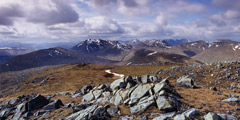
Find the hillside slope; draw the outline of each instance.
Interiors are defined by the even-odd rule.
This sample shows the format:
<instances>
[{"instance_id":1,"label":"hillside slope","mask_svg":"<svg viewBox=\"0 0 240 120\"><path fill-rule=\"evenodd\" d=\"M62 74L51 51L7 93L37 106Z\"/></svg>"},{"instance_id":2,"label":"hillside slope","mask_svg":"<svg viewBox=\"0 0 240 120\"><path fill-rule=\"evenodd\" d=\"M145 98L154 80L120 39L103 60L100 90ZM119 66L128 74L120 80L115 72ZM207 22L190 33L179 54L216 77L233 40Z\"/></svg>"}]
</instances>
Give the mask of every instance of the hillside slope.
<instances>
[{"instance_id":1,"label":"hillside slope","mask_svg":"<svg viewBox=\"0 0 240 120\"><path fill-rule=\"evenodd\" d=\"M195 59L205 63L221 62L230 61L238 61L240 60L239 55L240 57L240 43L236 42L237 41L225 40L220 40L213 42L213 44L209 48L205 50L193 57Z\"/></svg>"},{"instance_id":2,"label":"hillside slope","mask_svg":"<svg viewBox=\"0 0 240 120\"><path fill-rule=\"evenodd\" d=\"M70 64L75 63L84 63L103 64L110 64L114 63L112 61L87 55L74 52L75 51L68 50L61 48L48 48L50 49L46 49L40 50L26 54L17 56L12 58L6 62L0 64L0 72L13 71L21 70L36 67L50 65Z\"/></svg>"},{"instance_id":3,"label":"hillside slope","mask_svg":"<svg viewBox=\"0 0 240 120\"><path fill-rule=\"evenodd\" d=\"M131 54L132 55L126 56L126 60L123 62L121 62L121 64L126 65L133 65L144 64L148 64L162 62L179 63L197 64L198 64L202 63L186 56L181 55L172 53L162 52L148 50L144 49L139 49L141 50L132 51ZM128 56L128 60L127 58Z\"/></svg>"}]
</instances>

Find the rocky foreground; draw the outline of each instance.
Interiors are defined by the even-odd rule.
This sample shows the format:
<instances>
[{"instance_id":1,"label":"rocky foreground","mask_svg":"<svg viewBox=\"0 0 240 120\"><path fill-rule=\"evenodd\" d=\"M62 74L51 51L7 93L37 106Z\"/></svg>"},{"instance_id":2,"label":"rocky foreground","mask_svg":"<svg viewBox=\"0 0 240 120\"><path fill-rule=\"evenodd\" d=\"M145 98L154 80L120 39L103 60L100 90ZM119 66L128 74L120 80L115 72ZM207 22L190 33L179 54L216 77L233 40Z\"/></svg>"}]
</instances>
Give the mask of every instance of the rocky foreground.
<instances>
[{"instance_id":1,"label":"rocky foreground","mask_svg":"<svg viewBox=\"0 0 240 120\"><path fill-rule=\"evenodd\" d=\"M210 111L208 112L201 110L182 102L183 97L176 91L167 78L163 79L157 76L143 75L145 76L137 76L133 77L129 76L118 79L111 83L94 86L89 85L84 87L83 88L72 93L66 93L50 95L26 95L20 96L16 99L13 99L8 101L0 102L0 120L10 119L13 120L36 119L42 119L49 114L53 113L59 109L65 110L71 108L71 112L65 116L64 120L93 120L97 119L104 120L110 119L133 120L131 119L145 120L149 119L160 120L172 119L177 120L202 119L209 120L236 120L240 119L228 113L215 113ZM188 76L183 76L177 79L176 86L191 89L198 89L198 87L193 79ZM70 96L73 98L80 98L82 101L76 101L65 104L60 99L50 100L57 96ZM223 102L240 103L240 96L231 96L231 97L222 101ZM128 115L123 114L121 113L129 111ZM216 88L211 88L212 90L216 90Z\"/></svg>"}]
</instances>

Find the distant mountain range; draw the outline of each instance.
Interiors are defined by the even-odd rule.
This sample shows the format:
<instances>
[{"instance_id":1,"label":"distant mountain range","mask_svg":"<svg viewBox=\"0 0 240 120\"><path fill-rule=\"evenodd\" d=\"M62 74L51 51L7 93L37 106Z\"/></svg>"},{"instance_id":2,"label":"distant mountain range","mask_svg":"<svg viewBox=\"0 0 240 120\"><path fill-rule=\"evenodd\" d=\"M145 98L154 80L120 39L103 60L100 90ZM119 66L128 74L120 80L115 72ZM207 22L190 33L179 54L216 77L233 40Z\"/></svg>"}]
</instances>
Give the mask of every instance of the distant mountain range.
<instances>
[{"instance_id":1,"label":"distant mountain range","mask_svg":"<svg viewBox=\"0 0 240 120\"><path fill-rule=\"evenodd\" d=\"M30 47L0 47L0 63L3 62L4 62L15 56L24 54L32 52L37 50L36 48Z\"/></svg>"},{"instance_id":2,"label":"distant mountain range","mask_svg":"<svg viewBox=\"0 0 240 120\"><path fill-rule=\"evenodd\" d=\"M0 61L6 61L0 64L0 72L13 71L26 69L36 67L48 65L57 65L62 64L81 63L104 64L119 64L123 65L136 64L142 64L154 62L163 61L179 63L189 63L196 64L217 62L234 61L239 60L240 52L240 43L235 41L227 40L218 40L213 42L199 41L191 41L184 39L175 40L171 39L165 40L138 40L119 42L121 41L114 41L98 39L88 39L81 42L69 49L60 48L58 47L46 49L42 49L37 51L31 52L34 49L24 49L9 47L0 47Z\"/></svg>"}]
</instances>

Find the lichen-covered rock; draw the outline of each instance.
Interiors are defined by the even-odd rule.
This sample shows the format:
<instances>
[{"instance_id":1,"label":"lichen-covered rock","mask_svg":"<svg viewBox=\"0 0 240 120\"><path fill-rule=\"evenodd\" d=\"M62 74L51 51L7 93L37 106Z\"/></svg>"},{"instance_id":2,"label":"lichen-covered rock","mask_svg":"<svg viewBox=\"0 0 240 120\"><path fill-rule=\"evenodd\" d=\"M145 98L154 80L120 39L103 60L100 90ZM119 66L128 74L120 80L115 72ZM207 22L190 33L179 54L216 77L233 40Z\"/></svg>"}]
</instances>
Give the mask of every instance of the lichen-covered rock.
<instances>
[{"instance_id":1,"label":"lichen-covered rock","mask_svg":"<svg viewBox=\"0 0 240 120\"><path fill-rule=\"evenodd\" d=\"M207 113L209 114L204 115L204 120L221 120L221 117L215 113L211 112Z\"/></svg>"},{"instance_id":2,"label":"lichen-covered rock","mask_svg":"<svg viewBox=\"0 0 240 120\"><path fill-rule=\"evenodd\" d=\"M102 94L102 90L93 90L93 92L92 92L94 96L94 99L98 99L101 95Z\"/></svg>"},{"instance_id":3,"label":"lichen-covered rock","mask_svg":"<svg viewBox=\"0 0 240 120\"><path fill-rule=\"evenodd\" d=\"M169 112L171 113L161 114L157 117L156 117L152 120L166 120L168 118L172 118L174 116L175 112Z\"/></svg>"},{"instance_id":4,"label":"lichen-covered rock","mask_svg":"<svg viewBox=\"0 0 240 120\"><path fill-rule=\"evenodd\" d=\"M55 110L61 107L62 105L63 107L63 104L61 100L59 98L58 100L54 100L54 101L43 107L45 108L42 109L47 110Z\"/></svg>"},{"instance_id":5,"label":"lichen-covered rock","mask_svg":"<svg viewBox=\"0 0 240 120\"><path fill-rule=\"evenodd\" d=\"M109 115L113 116L113 115L118 113L119 109L118 107L109 107L111 108L107 108L107 111Z\"/></svg>"},{"instance_id":6,"label":"lichen-covered rock","mask_svg":"<svg viewBox=\"0 0 240 120\"><path fill-rule=\"evenodd\" d=\"M153 86L152 84L140 84L142 85L138 85L133 91L130 96L130 100L129 102L130 106L132 104L136 104L134 103L138 102L139 99L145 96L148 92Z\"/></svg>"},{"instance_id":7,"label":"lichen-covered rock","mask_svg":"<svg viewBox=\"0 0 240 120\"><path fill-rule=\"evenodd\" d=\"M238 118L234 116L226 114L224 114L216 113L222 118L220 119L227 120L238 120Z\"/></svg>"},{"instance_id":8,"label":"lichen-covered rock","mask_svg":"<svg viewBox=\"0 0 240 120\"><path fill-rule=\"evenodd\" d=\"M81 90L82 95L83 94L87 94L89 91L93 89L93 86L89 85L86 86L84 86Z\"/></svg>"},{"instance_id":9,"label":"lichen-covered rock","mask_svg":"<svg viewBox=\"0 0 240 120\"><path fill-rule=\"evenodd\" d=\"M133 113L140 113L144 112L144 111L155 103L154 96L147 96L141 99L140 100L138 103L130 108L132 114Z\"/></svg>"},{"instance_id":10,"label":"lichen-covered rock","mask_svg":"<svg viewBox=\"0 0 240 120\"><path fill-rule=\"evenodd\" d=\"M180 104L179 101L178 101L175 99L171 97L162 96L158 96L156 100L156 104L157 104L159 110L166 111L172 111L177 110L177 108L179 105Z\"/></svg>"},{"instance_id":11,"label":"lichen-covered rock","mask_svg":"<svg viewBox=\"0 0 240 120\"><path fill-rule=\"evenodd\" d=\"M91 90L90 92L83 96L82 101L89 101L94 100L95 97L94 96Z\"/></svg>"},{"instance_id":12,"label":"lichen-covered rock","mask_svg":"<svg viewBox=\"0 0 240 120\"><path fill-rule=\"evenodd\" d=\"M122 83L126 82L124 80L124 78L119 78L121 79L118 79L111 83L110 87L113 91L119 88L121 83Z\"/></svg>"},{"instance_id":13,"label":"lichen-covered rock","mask_svg":"<svg viewBox=\"0 0 240 120\"><path fill-rule=\"evenodd\" d=\"M116 95L112 97L110 101L110 103L111 103L115 105L120 105L118 104L123 103L123 99L120 93L118 92L115 94ZM120 90L119 89L119 91L120 91Z\"/></svg>"},{"instance_id":14,"label":"lichen-covered rock","mask_svg":"<svg viewBox=\"0 0 240 120\"><path fill-rule=\"evenodd\" d=\"M184 76L180 77L177 81L177 82L176 86L185 87L194 88L195 86L195 84L193 80L187 76Z\"/></svg>"},{"instance_id":15,"label":"lichen-covered rock","mask_svg":"<svg viewBox=\"0 0 240 120\"><path fill-rule=\"evenodd\" d=\"M236 98L232 97L233 98L229 98L222 100L225 102L240 102L240 98Z\"/></svg>"},{"instance_id":16,"label":"lichen-covered rock","mask_svg":"<svg viewBox=\"0 0 240 120\"><path fill-rule=\"evenodd\" d=\"M141 77L141 81L142 83L146 83L150 82L149 75L144 75Z\"/></svg>"},{"instance_id":17,"label":"lichen-covered rock","mask_svg":"<svg viewBox=\"0 0 240 120\"><path fill-rule=\"evenodd\" d=\"M98 106L97 105L93 105L88 107L87 108L72 114L65 118L67 120L87 120L88 119L88 115L94 111Z\"/></svg>"},{"instance_id":18,"label":"lichen-covered rock","mask_svg":"<svg viewBox=\"0 0 240 120\"><path fill-rule=\"evenodd\" d=\"M176 115L174 118L174 120L186 120L193 119L197 117L198 110L194 108L190 109L186 111L181 114Z\"/></svg>"}]
</instances>

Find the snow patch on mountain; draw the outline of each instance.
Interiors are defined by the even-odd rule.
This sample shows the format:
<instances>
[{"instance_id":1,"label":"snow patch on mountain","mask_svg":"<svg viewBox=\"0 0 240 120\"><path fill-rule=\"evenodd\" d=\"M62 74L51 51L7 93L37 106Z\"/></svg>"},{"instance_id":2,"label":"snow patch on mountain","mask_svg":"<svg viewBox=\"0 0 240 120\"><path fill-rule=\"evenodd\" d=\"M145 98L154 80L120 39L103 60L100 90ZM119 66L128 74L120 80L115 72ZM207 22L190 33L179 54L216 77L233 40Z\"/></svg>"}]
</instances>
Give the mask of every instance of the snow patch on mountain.
<instances>
[{"instance_id":1,"label":"snow patch on mountain","mask_svg":"<svg viewBox=\"0 0 240 120\"><path fill-rule=\"evenodd\" d=\"M155 51L153 52L148 54L147 56L149 56L153 55L157 53L157 51Z\"/></svg>"}]
</instances>

